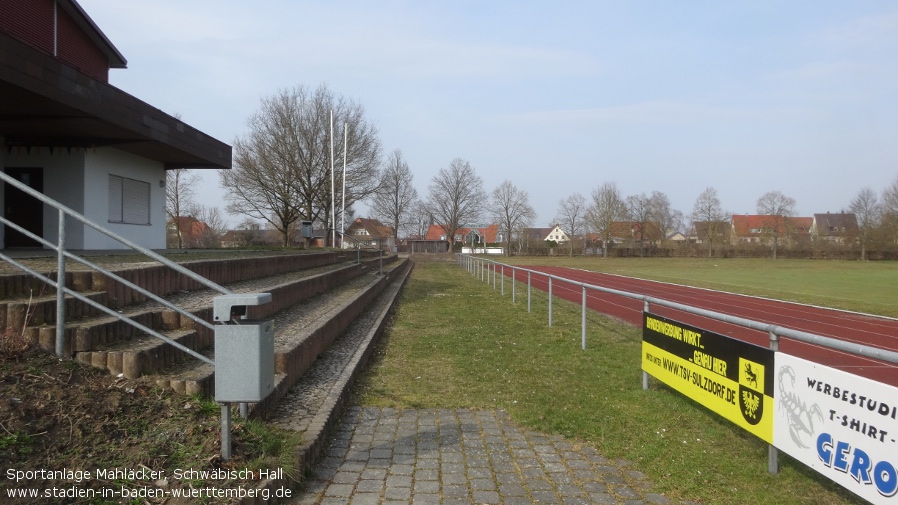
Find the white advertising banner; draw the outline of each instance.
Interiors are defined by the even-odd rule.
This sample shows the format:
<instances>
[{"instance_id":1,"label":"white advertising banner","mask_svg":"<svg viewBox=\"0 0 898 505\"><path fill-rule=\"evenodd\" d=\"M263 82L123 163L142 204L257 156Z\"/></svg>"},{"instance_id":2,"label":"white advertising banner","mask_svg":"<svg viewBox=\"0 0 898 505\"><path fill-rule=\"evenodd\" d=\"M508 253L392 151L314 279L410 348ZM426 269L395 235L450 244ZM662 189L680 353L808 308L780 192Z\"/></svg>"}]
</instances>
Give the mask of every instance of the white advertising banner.
<instances>
[{"instance_id":1,"label":"white advertising banner","mask_svg":"<svg viewBox=\"0 0 898 505\"><path fill-rule=\"evenodd\" d=\"M895 503L895 496L898 489L898 443L898 389L884 384L782 353L775 353L775 399L774 446L872 503Z\"/></svg>"}]
</instances>

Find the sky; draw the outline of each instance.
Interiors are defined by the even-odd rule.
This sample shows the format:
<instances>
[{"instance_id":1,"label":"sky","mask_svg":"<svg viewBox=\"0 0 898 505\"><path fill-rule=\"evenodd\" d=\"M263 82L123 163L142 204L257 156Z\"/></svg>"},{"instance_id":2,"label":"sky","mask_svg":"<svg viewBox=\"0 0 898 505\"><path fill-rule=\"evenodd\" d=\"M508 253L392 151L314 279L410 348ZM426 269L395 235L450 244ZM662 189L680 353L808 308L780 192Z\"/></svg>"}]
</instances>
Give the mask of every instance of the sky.
<instances>
[{"instance_id":1,"label":"sky","mask_svg":"<svg viewBox=\"0 0 898 505\"><path fill-rule=\"evenodd\" d=\"M399 148L412 171L419 196L426 200L433 177L457 157L469 161L489 193L507 179L527 193L537 216L533 227L553 225L562 200L578 192L590 201L592 192L606 182L615 183L623 196L664 192L674 208L688 217L701 191L715 187L725 211L756 214L758 197L775 190L795 199L797 216L844 210L863 187L880 191L898 178L898 4L892 0L622 1L476 1L100 0L77 0L128 61L128 69L110 70L110 84L228 144L247 133L246 120L260 107L261 99L300 84L313 89L321 85L363 105L367 119L377 126L384 156ZM205 170L198 191L198 203L225 208L216 170ZM230 216L233 225L244 217Z\"/></svg>"}]
</instances>

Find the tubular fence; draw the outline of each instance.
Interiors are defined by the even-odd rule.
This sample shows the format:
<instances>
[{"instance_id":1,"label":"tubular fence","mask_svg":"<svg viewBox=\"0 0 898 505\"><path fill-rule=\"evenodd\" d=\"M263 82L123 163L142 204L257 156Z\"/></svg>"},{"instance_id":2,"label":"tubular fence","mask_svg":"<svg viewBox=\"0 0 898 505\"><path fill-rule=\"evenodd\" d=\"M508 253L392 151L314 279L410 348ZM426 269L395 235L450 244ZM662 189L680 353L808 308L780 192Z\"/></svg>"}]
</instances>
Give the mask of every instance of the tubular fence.
<instances>
[{"instance_id":1,"label":"tubular fence","mask_svg":"<svg viewBox=\"0 0 898 505\"><path fill-rule=\"evenodd\" d=\"M479 276L481 281L490 284L504 296L506 269L511 280L512 303L516 302L517 295L518 273L527 273L527 310L531 313L532 281L534 275L546 278L548 283L548 327L553 325L553 281L562 282L582 290L581 303L581 348L585 350L587 343L587 303L589 290L643 301L643 312L649 312L652 305L665 307L715 320L768 333L771 351L779 350L779 338L784 337L826 348L842 351L860 356L898 364L898 352L841 340L782 326L726 314L646 295L589 284L529 269L502 263L477 256L458 254L456 262L474 276ZM772 473L778 472L777 449L770 444L768 451L768 470ZM649 389L649 374L644 371L642 378L642 389Z\"/></svg>"}]
</instances>

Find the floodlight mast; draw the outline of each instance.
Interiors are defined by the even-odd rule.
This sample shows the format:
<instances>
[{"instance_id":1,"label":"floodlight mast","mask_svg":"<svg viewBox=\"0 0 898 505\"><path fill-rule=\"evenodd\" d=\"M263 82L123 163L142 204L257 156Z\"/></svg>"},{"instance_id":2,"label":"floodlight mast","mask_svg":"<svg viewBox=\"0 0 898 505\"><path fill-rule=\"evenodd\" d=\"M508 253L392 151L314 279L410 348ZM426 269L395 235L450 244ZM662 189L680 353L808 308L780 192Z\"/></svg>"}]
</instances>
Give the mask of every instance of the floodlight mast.
<instances>
[{"instance_id":1,"label":"floodlight mast","mask_svg":"<svg viewBox=\"0 0 898 505\"><path fill-rule=\"evenodd\" d=\"M342 196L341 219L341 231L345 232L345 187L346 183L345 179L346 175L346 168L348 148L348 123L344 123L344 145L343 166L342 189Z\"/></svg>"},{"instance_id":2,"label":"floodlight mast","mask_svg":"<svg viewBox=\"0 0 898 505\"><path fill-rule=\"evenodd\" d=\"M330 113L330 164L331 186L331 216L330 223L332 227L332 239L331 246L335 248L335 237L336 233L335 218L335 196L334 161L333 120L333 112L331 108Z\"/></svg>"}]
</instances>

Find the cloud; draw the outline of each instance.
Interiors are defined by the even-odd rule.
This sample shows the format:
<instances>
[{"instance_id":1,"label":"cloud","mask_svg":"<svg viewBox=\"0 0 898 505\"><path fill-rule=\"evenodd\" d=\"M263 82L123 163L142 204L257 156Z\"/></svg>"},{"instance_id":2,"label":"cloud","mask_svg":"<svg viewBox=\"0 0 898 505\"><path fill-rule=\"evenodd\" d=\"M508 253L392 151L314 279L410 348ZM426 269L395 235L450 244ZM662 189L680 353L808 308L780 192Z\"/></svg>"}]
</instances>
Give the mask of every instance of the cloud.
<instances>
[{"instance_id":1,"label":"cloud","mask_svg":"<svg viewBox=\"0 0 898 505\"><path fill-rule=\"evenodd\" d=\"M894 48L898 41L898 11L865 16L849 20L824 30L814 37L812 41L835 47L853 49L865 48L870 49Z\"/></svg>"},{"instance_id":2,"label":"cloud","mask_svg":"<svg viewBox=\"0 0 898 505\"><path fill-rule=\"evenodd\" d=\"M729 123L743 121L770 121L773 117L778 121L806 120L820 114L810 109L787 107L719 107L679 101L648 101L639 103L608 107L538 111L493 117L493 121L507 123L546 124L590 125L636 125L640 124L653 125L699 124L723 122Z\"/></svg>"}]
</instances>

